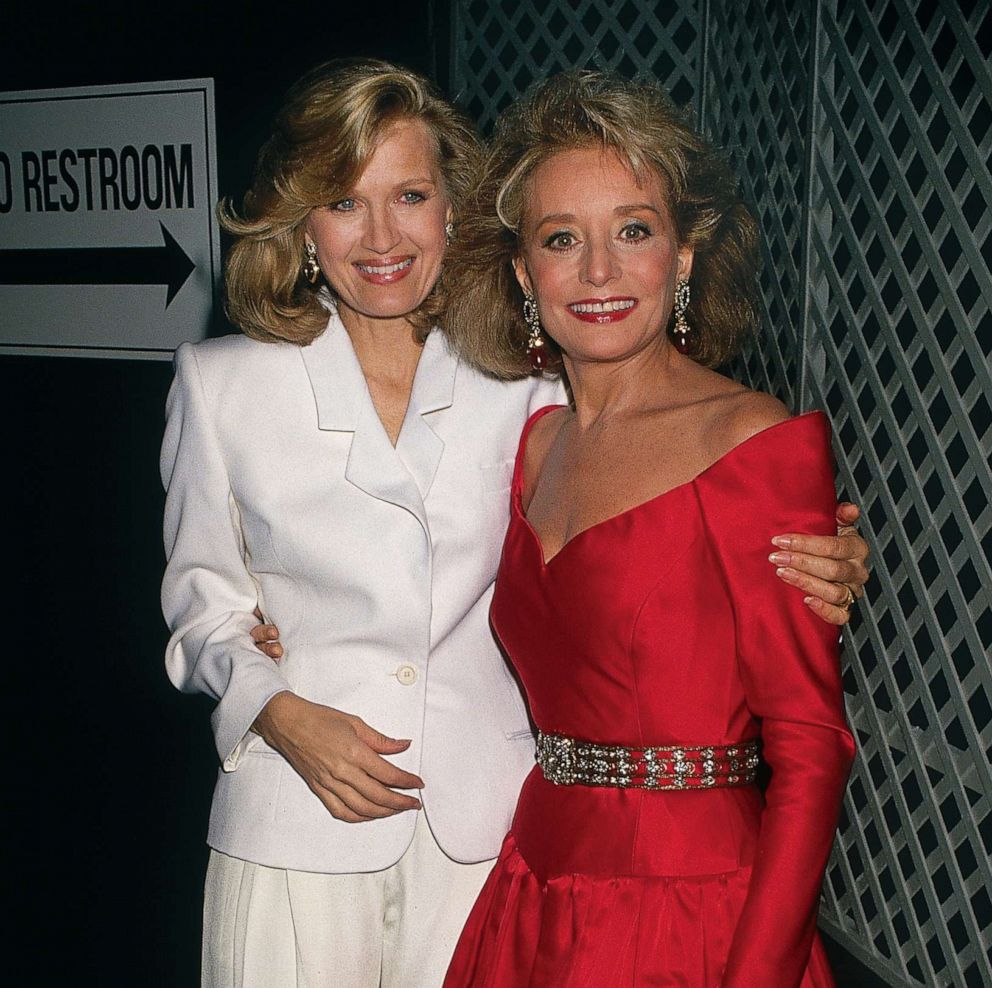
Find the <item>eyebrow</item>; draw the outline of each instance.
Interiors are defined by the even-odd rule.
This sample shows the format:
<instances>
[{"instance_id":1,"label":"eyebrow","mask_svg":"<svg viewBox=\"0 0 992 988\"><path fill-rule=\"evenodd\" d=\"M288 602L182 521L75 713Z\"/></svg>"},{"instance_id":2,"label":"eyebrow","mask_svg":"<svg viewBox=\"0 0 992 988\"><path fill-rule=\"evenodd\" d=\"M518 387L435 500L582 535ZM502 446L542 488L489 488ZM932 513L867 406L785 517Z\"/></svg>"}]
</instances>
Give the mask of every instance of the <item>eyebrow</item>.
<instances>
[{"instance_id":1,"label":"eyebrow","mask_svg":"<svg viewBox=\"0 0 992 988\"><path fill-rule=\"evenodd\" d=\"M393 191L418 185L427 185L436 190L440 185L437 179L425 176L405 178L393 185L392 190ZM361 193L353 186L351 189L338 196L335 201L351 198Z\"/></svg>"},{"instance_id":2,"label":"eyebrow","mask_svg":"<svg viewBox=\"0 0 992 988\"><path fill-rule=\"evenodd\" d=\"M614 215L621 215L627 213L641 211L649 211L661 217L662 213L656 206L649 203L634 203L617 207L614 211Z\"/></svg>"},{"instance_id":3,"label":"eyebrow","mask_svg":"<svg viewBox=\"0 0 992 988\"><path fill-rule=\"evenodd\" d=\"M651 212L660 217L663 213L657 207L649 203L633 203L619 206L614 209L613 213L618 216L641 211ZM540 226L550 222L569 222L575 220L575 213L553 213L539 219L537 225Z\"/></svg>"}]
</instances>

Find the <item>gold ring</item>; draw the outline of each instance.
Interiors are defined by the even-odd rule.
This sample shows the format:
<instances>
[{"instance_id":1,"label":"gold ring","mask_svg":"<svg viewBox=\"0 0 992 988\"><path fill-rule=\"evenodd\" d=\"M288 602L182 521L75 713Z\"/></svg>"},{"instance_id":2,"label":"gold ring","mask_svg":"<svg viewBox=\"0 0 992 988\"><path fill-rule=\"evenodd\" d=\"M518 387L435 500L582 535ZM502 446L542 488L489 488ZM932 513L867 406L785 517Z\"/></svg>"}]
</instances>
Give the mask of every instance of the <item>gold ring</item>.
<instances>
[{"instance_id":1,"label":"gold ring","mask_svg":"<svg viewBox=\"0 0 992 988\"><path fill-rule=\"evenodd\" d=\"M848 611L852 605L856 602L856 598L850 586L846 584L840 584L846 591L847 596L845 600L841 602L838 606Z\"/></svg>"}]
</instances>

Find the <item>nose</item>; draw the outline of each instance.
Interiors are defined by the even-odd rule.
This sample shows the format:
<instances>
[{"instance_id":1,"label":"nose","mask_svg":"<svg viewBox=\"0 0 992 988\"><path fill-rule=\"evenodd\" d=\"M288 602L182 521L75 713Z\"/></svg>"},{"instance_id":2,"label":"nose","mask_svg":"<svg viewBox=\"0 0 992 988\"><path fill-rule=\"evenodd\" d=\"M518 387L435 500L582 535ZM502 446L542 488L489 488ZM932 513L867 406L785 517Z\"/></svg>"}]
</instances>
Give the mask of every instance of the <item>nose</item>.
<instances>
[{"instance_id":1,"label":"nose","mask_svg":"<svg viewBox=\"0 0 992 988\"><path fill-rule=\"evenodd\" d=\"M609 243L605 241L590 239L587 243L582 262L581 276L582 280L596 287L602 287L618 275L617 263Z\"/></svg>"},{"instance_id":2,"label":"nose","mask_svg":"<svg viewBox=\"0 0 992 988\"><path fill-rule=\"evenodd\" d=\"M396 226L395 219L388 207L374 206L368 210L364 239L364 247L378 254L387 254L399 243L400 237Z\"/></svg>"}]
</instances>

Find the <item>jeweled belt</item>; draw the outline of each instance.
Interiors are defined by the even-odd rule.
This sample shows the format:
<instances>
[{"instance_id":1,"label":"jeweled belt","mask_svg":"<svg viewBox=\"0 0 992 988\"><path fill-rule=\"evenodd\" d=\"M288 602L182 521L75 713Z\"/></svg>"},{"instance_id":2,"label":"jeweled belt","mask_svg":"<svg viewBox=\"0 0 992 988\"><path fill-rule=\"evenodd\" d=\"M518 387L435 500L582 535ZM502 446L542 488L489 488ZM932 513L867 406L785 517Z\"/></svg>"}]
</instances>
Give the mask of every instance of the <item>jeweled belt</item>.
<instances>
[{"instance_id":1,"label":"jeweled belt","mask_svg":"<svg viewBox=\"0 0 992 988\"><path fill-rule=\"evenodd\" d=\"M742 786L754 783L760 761L758 740L752 739L729 745L632 747L600 744L538 731L536 759L546 779L557 785L576 785L673 790Z\"/></svg>"}]
</instances>

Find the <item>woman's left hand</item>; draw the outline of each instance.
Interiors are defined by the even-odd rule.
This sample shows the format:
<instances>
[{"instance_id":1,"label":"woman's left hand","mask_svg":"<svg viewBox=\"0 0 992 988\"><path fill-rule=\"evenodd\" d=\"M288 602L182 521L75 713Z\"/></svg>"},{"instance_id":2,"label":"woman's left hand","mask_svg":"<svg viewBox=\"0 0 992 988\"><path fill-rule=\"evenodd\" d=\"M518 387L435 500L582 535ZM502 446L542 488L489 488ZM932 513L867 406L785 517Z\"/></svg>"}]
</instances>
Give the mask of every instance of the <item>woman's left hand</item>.
<instances>
[{"instance_id":1,"label":"woman's left hand","mask_svg":"<svg viewBox=\"0 0 992 988\"><path fill-rule=\"evenodd\" d=\"M845 502L837 505L838 536L815 536L793 533L776 536L771 540L776 547L769 557L780 579L806 593L805 603L823 620L841 626L849 621L851 604L862 597L869 572L867 564L870 549L853 526L861 515L856 505Z\"/></svg>"}]
</instances>

